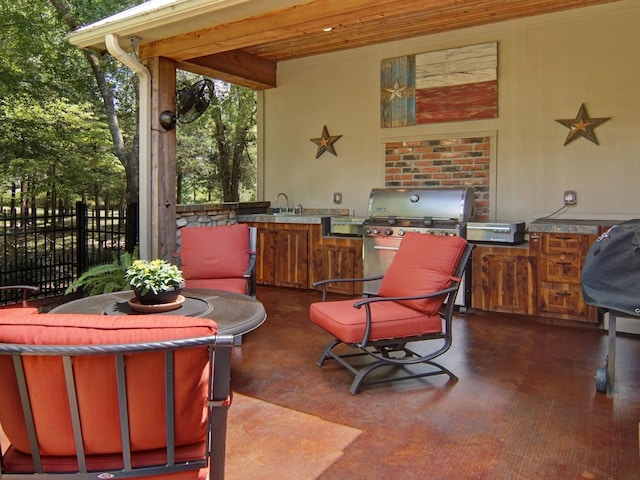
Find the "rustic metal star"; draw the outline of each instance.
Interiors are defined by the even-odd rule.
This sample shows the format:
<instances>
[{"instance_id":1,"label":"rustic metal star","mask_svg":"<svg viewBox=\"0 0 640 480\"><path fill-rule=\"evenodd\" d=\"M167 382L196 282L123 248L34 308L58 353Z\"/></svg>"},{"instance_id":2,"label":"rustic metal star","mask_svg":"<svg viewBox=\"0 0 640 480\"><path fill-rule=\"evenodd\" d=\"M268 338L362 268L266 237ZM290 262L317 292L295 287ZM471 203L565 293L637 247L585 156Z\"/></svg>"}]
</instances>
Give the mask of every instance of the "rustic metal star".
<instances>
[{"instance_id":1,"label":"rustic metal star","mask_svg":"<svg viewBox=\"0 0 640 480\"><path fill-rule=\"evenodd\" d=\"M594 131L595 128L610 119L612 117L594 118L589 118L584 102L581 106L575 119L557 119L556 121L570 129L569 133L564 143L566 145L581 136L591 141L597 145L599 144Z\"/></svg>"},{"instance_id":2,"label":"rustic metal star","mask_svg":"<svg viewBox=\"0 0 640 480\"><path fill-rule=\"evenodd\" d=\"M329 136L328 130L326 126L323 126L322 137L309 139L318 146L317 152L315 158L319 158L322 154L328 151L337 157L337 155L334 144L343 135Z\"/></svg>"},{"instance_id":3,"label":"rustic metal star","mask_svg":"<svg viewBox=\"0 0 640 480\"><path fill-rule=\"evenodd\" d=\"M409 87L406 85L400 85L398 80L396 79L394 84L392 88L388 88L384 89L389 93L389 101L390 101L397 97L398 98L403 98L403 92Z\"/></svg>"}]
</instances>

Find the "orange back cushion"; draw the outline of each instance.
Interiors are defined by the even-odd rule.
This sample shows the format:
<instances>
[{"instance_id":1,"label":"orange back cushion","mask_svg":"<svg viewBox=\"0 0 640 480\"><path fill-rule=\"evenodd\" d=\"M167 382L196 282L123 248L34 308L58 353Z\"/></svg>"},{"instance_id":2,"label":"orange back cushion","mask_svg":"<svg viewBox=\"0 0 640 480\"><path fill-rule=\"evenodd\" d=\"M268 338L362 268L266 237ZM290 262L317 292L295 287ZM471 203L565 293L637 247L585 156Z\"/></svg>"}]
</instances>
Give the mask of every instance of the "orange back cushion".
<instances>
[{"instance_id":1,"label":"orange back cushion","mask_svg":"<svg viewBox=\"0 0 640 480\"><path fill-rule=\"evenodd\" d=\"M242 277L249 264L249 227L244 224L200 227L185 227L181 229L181 268L185 279L229 278Z\"/></svg>"},{"instance_id":2,"label":"orange back cushion","mask_svg":"<svg viewBox=\"0 0 640 480\"><path fill-rule=\"evenodd\" d=\"M166 315L128 316L107 316L76 314L47 314L9 318L0 316L0 343L43 345L80 345L134 343L216 335L217 327L214 321L207 319ZM75 357L73 363L82 429L87 455L120 452L121 446L114 355ZM26 379L32 404L34 420L42 455L74 455L75 451L62 362L59 357L23 356ZM126 380L132 450L139 451L165 447L166 441L164 387L164 352L140 353L125 356ZM209 376L207 347L179 350L174 355L176 445L180 446L200 442L205 438L206 429L205 420ZM7 436L15 448L26 453L30 451L11 358L0 355L0 421Z\"/></svg>"},{"instance_id":3,"label":"orange back cushion","mask_svg":"<svg viewBox=\"0 0 640 480\"><path fill-rule=\"evenodd\" d=\"M411 232L406 234L402 239L400 246L384 276L378 294L387 297L420 295L441 290L449 287L456 270L467 244L464 238L456 236L441 236ZM446 297L439 297L431 299L412 300L402 301L404 305L424 313L435 313L443 303Z\"/></svg>"}]
</instances>

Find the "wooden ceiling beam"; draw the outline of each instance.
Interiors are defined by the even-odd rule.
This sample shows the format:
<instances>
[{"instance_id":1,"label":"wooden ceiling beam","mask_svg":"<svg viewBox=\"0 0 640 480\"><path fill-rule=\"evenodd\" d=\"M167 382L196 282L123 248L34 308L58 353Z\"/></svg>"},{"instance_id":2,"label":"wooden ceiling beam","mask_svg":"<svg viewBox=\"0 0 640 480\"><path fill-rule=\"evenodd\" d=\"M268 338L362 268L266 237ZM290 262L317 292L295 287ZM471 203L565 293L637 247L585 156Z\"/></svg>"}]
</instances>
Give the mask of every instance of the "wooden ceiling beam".
<instances>
[{"instance_id":1,"label":"wooden ceiling beam","mask_svg":"<svg viewBox=\"0 0 640 480\"><path fill-rule=\"evenodd\" d=\"M373 4L370 0L314 0L308 3L225 24L215 26L153 42L140 45L140 57L165 56L179 60L184 60L224 51L242 49L252 45L285 39L290 39L320 32L327 26L345 26L378 20L393 14L410 15L425 8L425 0L379 0ZM430 4L443 5L460 0L433 0Z\"/></svg>"},{"instance_id":2,"label":"wooden ceiling beam","mask_svg":"<svg viewBox=\"0 0 640 480\"><path fill-rule=\"evenodd\" d=\"M276 75L277 63L251 54L247 52L238 50L214 54L178 62L179 68L184 70L259 90L276 88Z\"/></svg>"},{"instance_id":3,"label":"wooden ceiling beam","mask_svg":"<svg viewBox=\"0 0 640 480\"><path fill-rule=\"evenodd\" d=\"M604 3L600 0L570 0L560 1L546 0L530 1L525 12L522 2L510 2L480 1L476 0L442 8L433 7L428 10L414 13L409 21L402 15L386 17L375 23L365 23L349 28L337 28L328 34L315 33L291 40L287 39L252 46L246 49L254 54L279 61L326 53L380 43L481 25L525 17L531 15L540 14Z\"/></svg>"}]
</instances>

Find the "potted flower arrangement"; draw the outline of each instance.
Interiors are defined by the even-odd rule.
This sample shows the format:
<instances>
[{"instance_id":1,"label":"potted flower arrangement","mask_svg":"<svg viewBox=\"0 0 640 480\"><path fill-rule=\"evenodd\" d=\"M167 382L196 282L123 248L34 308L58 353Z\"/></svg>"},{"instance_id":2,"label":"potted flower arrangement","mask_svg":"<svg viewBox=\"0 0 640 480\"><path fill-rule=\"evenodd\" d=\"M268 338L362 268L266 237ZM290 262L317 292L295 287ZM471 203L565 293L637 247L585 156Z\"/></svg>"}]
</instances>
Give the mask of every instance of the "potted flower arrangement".
<instances>
[{"instance_id":1,"label":"potted flower arrangement","mask_svg":"<svg viewBox=\"0 0 640 480\"><path fill-rule=\"evenodd\" d=\"M147 305L167 303L175 301L178 297L185 283L182 274L178 267L164 260L158 259L149 261L141 260L135 260L126 271L125 278L129 283L133 289L136 296L141 303Z\"/></svg>"}]
</instances>

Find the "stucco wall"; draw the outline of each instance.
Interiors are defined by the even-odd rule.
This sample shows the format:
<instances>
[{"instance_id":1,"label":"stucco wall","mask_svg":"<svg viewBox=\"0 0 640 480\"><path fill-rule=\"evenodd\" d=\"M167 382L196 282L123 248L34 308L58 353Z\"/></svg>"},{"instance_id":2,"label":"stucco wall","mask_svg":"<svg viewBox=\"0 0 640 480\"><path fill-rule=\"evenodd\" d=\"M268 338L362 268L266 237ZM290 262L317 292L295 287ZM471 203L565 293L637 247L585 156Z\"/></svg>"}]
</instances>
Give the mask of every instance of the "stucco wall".
<instances>
[{"instance_id":1,"label":"stucco wall","mask_svg":"<svg viewBox=\"0 0 640 480\"><path fill-rule=\"evenodd\" d=\"M306 208L332 208L333 192L342 192L342 206L362 217L366 212L369 189L384 186L384 142L408 139L434 139L462 135L496 135L496 146L492 161L494 220L530 220L547 215L562 206L564 190L577 190L577 205L568 208L556 218L634 218L640 216L640 204L638 200L640 119L640 0L632 0L438 35L418 38L281 63L278 68L278 88L261 93L259 197L273 202L278 192L286 192L292 205L300 203ZM380 128L380 61L386 58L475 44L498 40L499 118L493 119L392 128ZM613 117L595 130L600 147L582 137L563 147L569 130L554 120L574 118L584 101L590 117ZM317 146L309 140L320 136L325 124L331 135L343 135L334 145L338 156L326 152L316 160Z\"/></svg>"}]
</instances>

